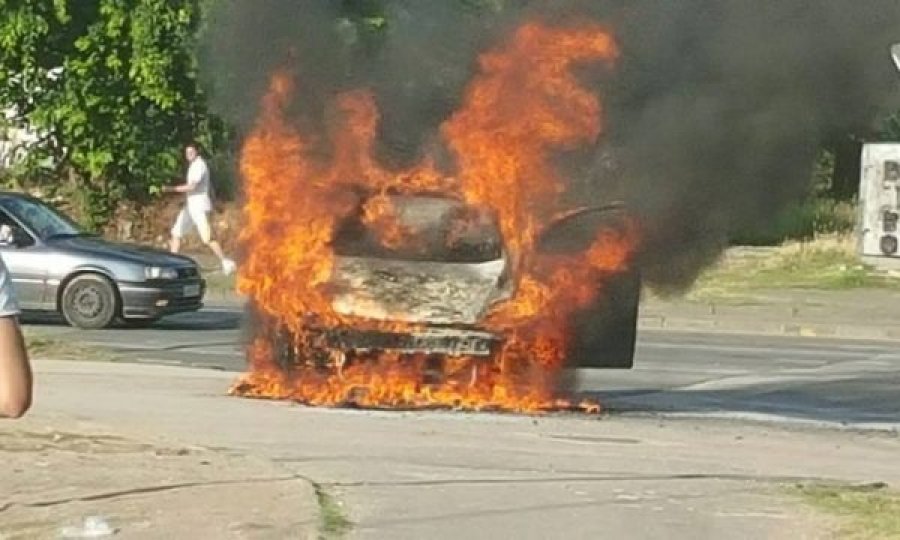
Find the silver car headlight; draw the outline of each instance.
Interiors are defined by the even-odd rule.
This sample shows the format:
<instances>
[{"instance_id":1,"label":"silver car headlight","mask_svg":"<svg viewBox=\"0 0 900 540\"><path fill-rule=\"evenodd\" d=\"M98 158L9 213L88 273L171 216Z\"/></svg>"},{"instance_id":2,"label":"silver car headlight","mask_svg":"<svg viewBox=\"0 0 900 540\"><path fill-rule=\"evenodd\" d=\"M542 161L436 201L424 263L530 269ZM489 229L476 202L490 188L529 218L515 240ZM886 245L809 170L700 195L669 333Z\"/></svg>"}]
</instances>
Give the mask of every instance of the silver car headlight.
<instances>
[{"instance_id":1,"label":"silver car headlight","mask_svg":"<svg viewBox=\"0 0 900 540\"><path fill-rule=\"evenodd\" d=\"M148 280L171 279L178 279L178 274L177 270L173 268L169 268L152 266L145 267L145 276Z\"/></svg>"}]
</instances>

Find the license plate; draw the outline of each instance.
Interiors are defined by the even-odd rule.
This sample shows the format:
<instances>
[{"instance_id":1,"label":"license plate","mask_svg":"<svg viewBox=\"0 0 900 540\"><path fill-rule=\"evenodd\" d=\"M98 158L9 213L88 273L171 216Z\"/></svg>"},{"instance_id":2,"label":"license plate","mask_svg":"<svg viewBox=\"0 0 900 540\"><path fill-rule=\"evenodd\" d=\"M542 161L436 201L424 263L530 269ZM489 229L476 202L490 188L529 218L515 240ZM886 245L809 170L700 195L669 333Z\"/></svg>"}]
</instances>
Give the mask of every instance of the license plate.
<instances>
[{"instance_id":1,"label":"license plate","mask_svg":"<svg viewBox=\"0 0 900 540\"><path fill-rule=\"evenodd\" d=\"M361 331L348 333L337 332L326 337L329 347L356 350L376 350L395 351L405 353L443 354L453 356L487 356L491 354L492 345L494 340L487 334L458 334L446 332L436 332L420 334L399 334Z\"/></svg>"},{"instance_id":2,"label":"license plate","mask_svg":"<svg viewBox=\"0 0 900 540\"><path fill-rule=\"evenodd\" d=\"M201 289L199 284L194 284L192 285L186 285L183 290L183 297L195 297L200 295Z\"/></svg>"}]
</instances>

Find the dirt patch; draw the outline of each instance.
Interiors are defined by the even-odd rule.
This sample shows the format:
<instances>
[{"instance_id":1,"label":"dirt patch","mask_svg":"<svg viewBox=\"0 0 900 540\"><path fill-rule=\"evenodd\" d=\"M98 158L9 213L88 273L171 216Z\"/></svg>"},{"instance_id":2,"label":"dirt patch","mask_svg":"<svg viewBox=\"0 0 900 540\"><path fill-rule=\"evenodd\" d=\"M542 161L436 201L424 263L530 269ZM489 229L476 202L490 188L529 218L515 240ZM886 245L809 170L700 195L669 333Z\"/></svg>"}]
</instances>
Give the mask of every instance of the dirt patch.
<instances>
[{"instance_id":1,"label":"dirt patch","mask_svg":"<svg viewBox=\"0 0 900 540\"><path fill-rule=\"evenodd\" d=\"M23 330L27 349L31 357L40 358L50 358L58 360L85 360L106 362L115 360L119 358L113 351L100 347L84 344L72 339L62 339L46 335L27 326Z\"/></svg>"},{"instance_id":2,"label":"dirt patch","mask_svg":"<svg viewBox=\"0 0 900 540\"><path fill-rule=\"evenodd\" d=\"M0 433L0 460L4 467L3 491L0 495L0 539L24 539L59 538L64 531L76 531L84 527L86 519L103 525L127 538L315 538L319 520L316 492L310 483L268 462L230 452L131 439L100 431L64 431L55 427L17 422L16 428Z\"/></svg>"},{"instance_id":3,"label":"dirt patch","mask_svg":"<svg viewBox=\"0 0 900 540\"><path fill-rule=\"evenodd\" d=\"M184 449L174 450L169 450L151 445L129 441L121 437L110 435L87 435L57 431L34 432L17 430L0 432L0 446L3 452L13 453L42 452L60 451L91 455L104 454L136 453L154 451L163 453L180 452L188 452Z\"/></svg>"}]
</instances>

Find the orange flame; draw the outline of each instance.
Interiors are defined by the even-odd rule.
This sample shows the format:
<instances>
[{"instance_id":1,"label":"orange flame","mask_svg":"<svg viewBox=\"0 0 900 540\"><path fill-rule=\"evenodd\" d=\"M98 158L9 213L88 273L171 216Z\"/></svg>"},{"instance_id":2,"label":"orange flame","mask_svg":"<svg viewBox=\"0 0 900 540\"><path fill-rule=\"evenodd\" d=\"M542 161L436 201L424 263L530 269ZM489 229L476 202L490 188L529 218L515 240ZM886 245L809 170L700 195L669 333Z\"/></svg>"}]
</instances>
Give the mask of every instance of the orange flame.
<instances>
[{"instance_id":1,"label":"orange flame","mask_svg":"<svg viewBox=\"0 0 900 540\"><path fill-rule=\"evenodd\" d=\"M617 51L613 38L601 28L592 26L571 30L562 30L529 23L518 30L510 45L498 51L484 55L480 60L482 75L468 88L464 106L442 129L457 157L464 194L469 202L497 209L502 218L501 229L515 261L523 252L530 251L540 223L556 208L556 200L565 185L549 161L550 152L577 147L578 143L589 143L600 135L601 107L595 96L579 86L570 69L574 64L600 60L611 62L617 57Z\"/></svg>"},{"instance_id":2,"label":"orange flame","mask_svg":"<svg viewBox=\"0 0 900 540\"><path fill-rule=\"evenodd\" d=\"M405 226L397 215L390 198L382 194L370 198L363 207L363 221L369 228L377 233L379 243L384 247L395 248L415 242L417 231Z\"/></svg>"},{"instance_id":3,"label":"orange flame","mask_svg":"<svg viewBox=\"0 0 900 540\"><path fill-rule=\"evenodd\" d=\"M519 28L507 45L480 57L481 73L468 88L462 108L442 126L441 134L456 158L455 176L439 171L430 158L406 172L384 169L372 156L379 118L372 95L361 91L342 94L336 100L339 119L330 135L331 157L327 159L288 121L287 106L295 90L287 73L274 74L256 127L242 148L241 167L247 198L243 239L248 254L240 270L239 289L250 297L269 325L289 330L293 352L307 363L288 370L278 367L271 332L262 334L249 348L250 372L237 382L232 392L245 396L293 399L313 405L354 405L368 407L449 407L476 410L538 411L572 405L554 396L555 380L565 360L569 318L578 310L596 301L605 278L625 270L638 238L633 226L601 232L586 252L574 255L549 255L536 252L535 243L542 226L560 213L565 181L551 166L551 154L594 142L601 134L602 109L597 97L579 85L571 70L576 65L599 62L614 63L618 53L613 37L596 24L560 29L534 23ZM501 349L488 359L369 353L363 362L346 363L342 351L330 351L323 370L314 347L311 327L328 328L351 326L370 329L410 331L415 325L354 319L334 312L328 290L336 260L331 244L337 224L361 202L349 187L353 183L379 195L366 202L362 216L386 247L409 241L416 233L400 226L386 193L445 193L495 214L511 261L516 292L490 312L480 327L504 337ZM465 233L470 216L452 224L451 241ZM580 404L588 410L597 410L595 405Z\"/></svg>"}]
</instances>

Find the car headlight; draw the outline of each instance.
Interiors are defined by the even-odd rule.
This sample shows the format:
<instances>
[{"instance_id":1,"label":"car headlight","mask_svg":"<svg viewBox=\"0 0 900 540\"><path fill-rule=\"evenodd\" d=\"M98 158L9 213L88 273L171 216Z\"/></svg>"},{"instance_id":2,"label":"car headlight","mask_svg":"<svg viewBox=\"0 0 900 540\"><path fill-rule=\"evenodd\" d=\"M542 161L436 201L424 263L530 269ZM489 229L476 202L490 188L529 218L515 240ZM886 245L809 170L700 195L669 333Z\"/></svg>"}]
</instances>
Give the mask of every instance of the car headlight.
<instances>
[{"instance_id":1,"label":"car headlight","mask_svg":"<svg viewBox=\"0 0 900 540\"><path fill-rule=\"evenodd\" d=\"M170 268L150 266L151 267L145 267L145 276L148 280L169 279L177 279L178 273L176 269Z\"/></svg>"}]
</instances>

